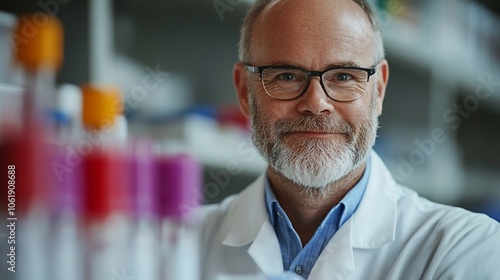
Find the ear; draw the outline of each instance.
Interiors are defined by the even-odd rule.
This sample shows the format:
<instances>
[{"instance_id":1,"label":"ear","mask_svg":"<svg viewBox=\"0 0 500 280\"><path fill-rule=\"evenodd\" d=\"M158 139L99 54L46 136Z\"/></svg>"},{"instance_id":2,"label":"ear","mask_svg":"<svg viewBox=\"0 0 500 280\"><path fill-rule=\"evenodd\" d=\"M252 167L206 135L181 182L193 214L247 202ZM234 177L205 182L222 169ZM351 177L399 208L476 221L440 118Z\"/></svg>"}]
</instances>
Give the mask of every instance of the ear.
<instances>
[{"instance_id":1,"label":"ear","mask_svg":"<svg viewBox=\"0 0 500 280\"><path fill-rule=\"evenodd\" d=\"M377 99L376 103L378 115L379 117L382 113L383 103L387 86L389 77L389 66L387 60L383 59L379 64L379 68L377 78Z\"/></svg>"},{"instance_id":2,"label":"ear","mask_svg":"<svg viewBox=\"0 0 500 280\"><path fill-rule=\"evenodd\" d=\"M248 117L250 116L249 102L248 91L248 87L247 72L244 67L245 65L241 62L239 62L234 65L233 70L233 78L235 87L237 92L240 108L243 114Z\"/></svg>"}]
</instances>

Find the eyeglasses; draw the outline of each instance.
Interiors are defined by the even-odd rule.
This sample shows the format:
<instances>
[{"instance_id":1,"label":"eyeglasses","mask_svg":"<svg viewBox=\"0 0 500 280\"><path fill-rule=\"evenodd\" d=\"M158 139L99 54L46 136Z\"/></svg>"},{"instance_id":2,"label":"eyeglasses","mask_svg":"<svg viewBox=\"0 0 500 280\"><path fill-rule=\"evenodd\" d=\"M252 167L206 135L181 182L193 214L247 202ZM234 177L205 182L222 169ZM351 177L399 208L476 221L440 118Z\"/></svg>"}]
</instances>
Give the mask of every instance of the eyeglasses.
<instances>
[{"instance_id":1,"label":"eyeglasses","mask_svg":"<svg viewBox=\"0 0 500 280\"><path fill-rule=\"evenodd\" d=\"M245 69L252 73L259 73L265 91L270 97L281 100L291 100L297 98L306 92L312 76L316 76L320 77L320 83L324 91L328 97L334 100L344 102L353 101L361 97L365 90L370 77L376 73L376 65L370 68L348 67L336 67L328 69L324 71L306 71L298 67L290 66L253 66L246 64Z\"/></svg>"}]
</instances>

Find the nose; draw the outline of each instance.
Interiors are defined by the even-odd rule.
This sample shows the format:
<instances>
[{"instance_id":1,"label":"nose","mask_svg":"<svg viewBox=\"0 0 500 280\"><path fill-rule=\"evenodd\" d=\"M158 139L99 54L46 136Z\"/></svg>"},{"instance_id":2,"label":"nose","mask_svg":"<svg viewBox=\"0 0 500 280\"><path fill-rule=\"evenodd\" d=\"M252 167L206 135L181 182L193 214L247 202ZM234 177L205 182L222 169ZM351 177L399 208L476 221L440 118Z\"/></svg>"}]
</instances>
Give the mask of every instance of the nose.
<instances>
[{"instance_id":1,"label":"nose","mask_svg":"<svg viewBox=\"0 0 500 280\"><path fill-rule=\"evenodd\" d=\"M298 110L300 113L308 115L327 115L332 113L334 109L333 100L328 97L321 85L319 77L312 77L308 86L308 87L302 96L299 97Z\"/></svg>"}]
</instances>

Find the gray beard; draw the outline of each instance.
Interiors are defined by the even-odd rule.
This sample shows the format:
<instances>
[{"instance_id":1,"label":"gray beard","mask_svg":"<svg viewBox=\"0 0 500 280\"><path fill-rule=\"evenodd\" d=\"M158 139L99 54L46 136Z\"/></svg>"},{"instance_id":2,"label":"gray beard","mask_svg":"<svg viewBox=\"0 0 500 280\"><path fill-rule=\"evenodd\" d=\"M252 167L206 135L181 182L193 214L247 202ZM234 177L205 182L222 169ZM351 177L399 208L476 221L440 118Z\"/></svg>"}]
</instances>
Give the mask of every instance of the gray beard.
<instances>
[{"instance_id":1,"label":"gray beard","mask_svg":"<svg viewBox=\"0 0 500 280\"><path fill-rule=\"evenodd\" d=\"M261 113L253 97L253 92L249 92L250 100L252 127L252 139L257 148L273 169L297 185L310 190L323 191L329 186L345 177L364 162L375 142L378 123L375 107L375 96L372 100L370 116L353 125L344 120L329 116L307 116L294 120L280 120L274 124L270 124L267 117ZM312 130L333 133L337 133L337 137L330 139L311 139L299 138L287 133L305 130Z\"/></svg>"}]
</instances>

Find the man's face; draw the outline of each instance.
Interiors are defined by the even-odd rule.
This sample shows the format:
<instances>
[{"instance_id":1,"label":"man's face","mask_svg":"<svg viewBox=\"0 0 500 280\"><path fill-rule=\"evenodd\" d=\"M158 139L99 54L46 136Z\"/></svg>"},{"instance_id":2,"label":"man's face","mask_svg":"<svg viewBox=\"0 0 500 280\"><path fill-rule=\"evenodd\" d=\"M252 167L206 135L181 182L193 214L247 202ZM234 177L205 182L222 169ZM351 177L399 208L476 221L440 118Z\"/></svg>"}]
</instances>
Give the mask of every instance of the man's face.
<instances>
[{"instance_id":1,"label":"man's face","mask_svg":"<svg viewBox=\"0 0 500 280\"><path fill-rule=\"evenodd\" d=\"M251 94L250 98L251 118L253 134L252 139L259 151L266 159L273 169L297 184L309 188L321 189L342 178L364 161L375 140L378 121L374 101L370 106L370 110L366 116L362 116L354 123L350 123L340 116L329 115L307 115L294 118L285 118L277 119L268 113L267 108L259 104Z\"/></svg>"},{"instance_id":2,"label":"man's face","mask_svg":"<svg viewBox=\"0 0 500 280\"><path fill-rule=\"evenodd\" d=\"M307 91L301 96L295 99L286 101L274 99L267 95L260 82L258 74L250 74L248 90L248 100L255 144L274 170L300 185L312 188L322 188L344 177L363 162L374 143L383 94L378 94L376 76L372 76L361 98L348 102L337 102L327 96L320 85L318 77L312 78ZM275 2L266 8L258 18L252 36L251 64L259 66L266 65L294 65L310 71L321 71L337 65L348 65L369 68L376 64L374 60L373 33L367 17L359 6L350 0L327 1L315 0L305 1L290 0Z\"/></svg>"}]
</instances>

